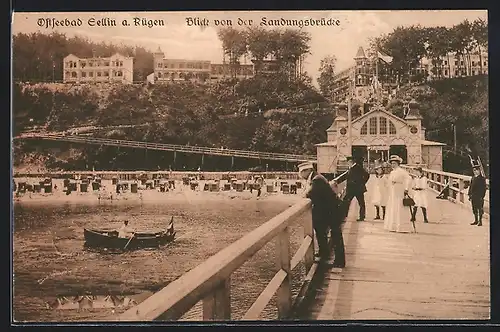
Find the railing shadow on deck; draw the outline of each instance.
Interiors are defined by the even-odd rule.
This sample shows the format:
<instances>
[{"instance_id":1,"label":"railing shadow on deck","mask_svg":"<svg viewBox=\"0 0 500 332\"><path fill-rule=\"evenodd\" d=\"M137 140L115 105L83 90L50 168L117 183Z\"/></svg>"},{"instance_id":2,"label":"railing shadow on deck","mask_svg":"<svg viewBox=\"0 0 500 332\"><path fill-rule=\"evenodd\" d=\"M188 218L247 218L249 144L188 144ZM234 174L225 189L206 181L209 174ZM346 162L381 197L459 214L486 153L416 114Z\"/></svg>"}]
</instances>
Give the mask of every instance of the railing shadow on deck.
<instances>
[{"instance_id":1,"label":"railing shadow on deck","mask_svg":"<svg viewBox=\"0 0 500 332\"><path fill-rule=\"evenodd\" d=\"M256 320L276 293L277 298L278 319L289 319L294 312L299 302L303 299L308 285L317 270L317 265L314 260L314 234L311 218L304 218L302 225L304 229L304 238L297 252L292 256L290 252L290 233L289 228L298 216L310 210L311 204L309 199L304 199L294 205L257 228L174 281L136 306L117 316L108 317L107 321L129 321L178 320L195 305L201 300L203 304L203 320L212 321L220 321L231 320L231 295L230 282L231 274L241 266L269 242L275 239L276 243L276 263L279 270L274 276L243 317L242 320ZM303 281L303 285L298 295L293 300L291 285L292 271L298 266L303 260L306 271L306 275ZM333 180L338 181L335 189L340 192L345 184L345 173Z\"/></svg>"}]
</instances>

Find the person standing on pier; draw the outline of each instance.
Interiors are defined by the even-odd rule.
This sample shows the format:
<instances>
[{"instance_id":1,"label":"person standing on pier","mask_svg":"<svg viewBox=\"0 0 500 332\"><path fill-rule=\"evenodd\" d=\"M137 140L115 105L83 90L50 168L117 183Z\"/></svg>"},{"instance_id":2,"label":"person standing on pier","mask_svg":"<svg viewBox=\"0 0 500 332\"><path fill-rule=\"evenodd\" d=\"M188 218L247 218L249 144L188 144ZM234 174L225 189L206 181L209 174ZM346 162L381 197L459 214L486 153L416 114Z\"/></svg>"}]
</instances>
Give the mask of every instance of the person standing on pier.
<instances>
[{"instance_id":1,"label":"person standing on pier","mask_svg":"<svg viewBox=\"0 0 500 332\"><path fill-rule=\"evenodd\" d=\"M349 164L349 169L347 174L346 183L346 192L344 197L343 202L344 215L343 220L347 218L351 202L354 197L356 198L359 204L360 208L358 221L364 221L366 214L366 210L364 193L367 191L366 187L366 183L369 179L369 173L364 169L362 163L364 158L360 157L356 157L354 160L353 157L346 157Z\"/></svg>"},{"instance_id":2,"label":"person standing on pier","mask_svg":"<svg viewBox=\"0 0 500 332\"><path fill-rule=\"evenodd\" d=\"M475 165L473 168L474 175L471 180L468 192L469 200L471 201L473 213L476 220L470 225L482 226L482 219L484 211L484 197L486 193L486 181L481 172L481 168L479 165Z\"/></svg>"},{"instance_id":3,"label":"person standing on pier","mask_svg":"<svg viewBox=\"0 0 500 332\"><path fill-rule=\"evenodd\" d=\"M392 170L388 178L388 183L389 187L388 194L385 220L384 221L384 228L392 232L396 232L407 233L411 232L411 222L410 224L411 207L407 207L403 205L403 198L407 195L410 184L412 180L411 177L407 171L399 166L403 162L402 158L396 155L392 155L389 160Z\"/></svg>"},{"instance_id":4,"label":"person standing on pier","mask_svg":"<svg viewBox=\"0 0 500 332\"><path fill-rule=\"evenodd\" d=\"M258 199L261 195L262 188L264 185L264 180L261 175L257 175L255 179L255 183L254 184L257 190L257 197Z\"/></svg>"},{"instance_id":5,"label":"person standing on pier","mask_svg":"<svg viewBox=\"0 0 500 332\"><path fill-rule=\"evenodd\" d=\"M299 175L302 179L308 180L306 184L310 186L304 196L312 200L312 221L314 230L316 234L319 250L320 263L328 261L330 255L328 246L327 233L330 227L332 238L332 242L334 250L334 258L333 267L337 267L341 268L345 267L345 252L342 234L341 225L342 216L341 203L328 181L324 176L315 172L314 167L312 163L307 162L298 165Z\"/></svg>"},{"instance_id":6,"label":"person standing on pier","mask_svg":"<svg viewBox=\"0 0 500 332\"><path fill-rule=\"evenodd\" d=\"M380 164L375 167L375 177L373 178L374 184L374 190L372 199L372 203L375 205L376 211L376 215L375 220L385 219L386 209L386 200L388 187L388 183L387 176L385 176L383 166ZM382 218L379 216L382 209Z\"/></svg>"},{"instance_id":7,"label":"person standing on pier","mask_svg":"<svg viewBox=\"0 0 500 332\"><path fill-rule=\"evenodd\" d=\"M416 214L419 206L422 210L422 212L424 219L424 223L428 223L427 212L428 202L426 193L427 185L427 177L424 176L423 170L420 166L416 168L417 175L413 181L412 189L414 193L413 198L415 202L415 206L413 208L411 218L412 222L416 221Z\"/></svg>"}]
</instances>

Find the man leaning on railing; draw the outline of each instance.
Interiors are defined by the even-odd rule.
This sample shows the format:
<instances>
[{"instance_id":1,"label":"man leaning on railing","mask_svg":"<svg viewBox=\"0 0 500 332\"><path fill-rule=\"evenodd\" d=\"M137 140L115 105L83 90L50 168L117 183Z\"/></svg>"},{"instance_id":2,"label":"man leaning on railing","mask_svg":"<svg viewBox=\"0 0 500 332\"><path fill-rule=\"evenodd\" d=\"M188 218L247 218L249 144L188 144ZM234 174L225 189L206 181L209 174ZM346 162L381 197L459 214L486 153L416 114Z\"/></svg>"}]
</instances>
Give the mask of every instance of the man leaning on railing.
<instances>
[{"instance_id":1,"label":"man leaning on railing","mask_svg":"<svg viewBox=\"0 0 500 332\"><path fill-rule=\"evenodd\" d=\"M345 267L345 258L344 245L341 227L342 215L341 202L327 180L324 176L315 172L313 163L306 162L299 165L298 168L300 177L307 180L306 187L309 186L304 196L312 200L312 221L316 236L319 248L319 255L320 263L324 263L328 261L330 257L327 238L328 227L330 228L332 237L332 242L334 249L334 258L333 267L341 268Z\"/></svg>"}]
</instances>

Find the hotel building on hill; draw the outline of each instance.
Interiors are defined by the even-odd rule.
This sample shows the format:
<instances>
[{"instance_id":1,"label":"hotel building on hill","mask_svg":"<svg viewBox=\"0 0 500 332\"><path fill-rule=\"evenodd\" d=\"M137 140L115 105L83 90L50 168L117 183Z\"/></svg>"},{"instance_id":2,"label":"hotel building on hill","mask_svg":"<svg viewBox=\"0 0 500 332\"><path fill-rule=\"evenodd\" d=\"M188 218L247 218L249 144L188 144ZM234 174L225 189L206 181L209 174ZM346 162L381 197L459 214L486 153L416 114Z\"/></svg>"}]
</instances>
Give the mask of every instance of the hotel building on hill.
<instances>
[{"instance_id":1,"label":"hotel building on hill","mask_svg":"<svg viewBox=\"0 0 500 332\"><path fill-rule=\"evenodd\" d=\"M157 82L182 81L189 80L191 81L202 82L208 81L209 82L231 77L231 68L229 64L213 64L209 61L205 60L169 59L165 58L165 54L159 48L154 54L154 81ZM240 64L237 69L236 76L237 79L247 78L254 76L254 68L252 64L250 65Z\"/></svg>"},{"instance_id":2,"label":"hotel building on hill","mask_svg":"<svg viewBox=\"0 0 500 332\"><path fill-rule=\"evenodd\" d=\"M436 61L425 58L422 59L417 67L412 69L410 73L414 80L424 80L428 81L440 79L471 76L488 74L488 54L487 51L482 54L470 54L470 63L467 65L465 57L457 57L453 52ZM350 80L355 79L355 98L363 101L367 99L372 92L371 83L376 71L374 62L365 53L361 46L360 46L354 58L356 64L344 70L335 75L334 82L332 101L337 102L345 101L348 93ZM378 74L378 79L384 90L397 88L398 80L396 73L391 70L386 63L379 59Z\"/></svg>"},{"instance_id":3,"label":"hotel building on hill","mask_svg":"<svg viewBox=\"0 0 500 332\"><path fill-rule=\"evenodd\" d=\"M101 83L110 82L133 83L133 58L124 56L118 53L116 53L109 57L80 58L72 54L70 54L63 59L63 83L74 83L78 82L83 83Z\"/></svg>"}]
</instances>

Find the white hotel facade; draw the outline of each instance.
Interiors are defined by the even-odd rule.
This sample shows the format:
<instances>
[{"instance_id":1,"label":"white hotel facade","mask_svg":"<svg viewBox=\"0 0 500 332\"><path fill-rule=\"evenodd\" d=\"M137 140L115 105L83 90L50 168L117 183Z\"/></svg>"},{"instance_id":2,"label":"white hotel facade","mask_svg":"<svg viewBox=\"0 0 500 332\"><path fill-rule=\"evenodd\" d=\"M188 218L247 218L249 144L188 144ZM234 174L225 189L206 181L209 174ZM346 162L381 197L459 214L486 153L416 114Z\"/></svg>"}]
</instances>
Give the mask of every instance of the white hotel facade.
<instances>
[{"instance_id":1,"label":"white hotel facade","mask_svg":"<svg viewBox=\"0 0 500 332\"><path fill-rule=\"evenodd\" d=\"M73 83L77 82L84 83L90 83L94 82L99 83L112 82L129 83L133 83L133 57L127 57L117 53L116 53L109 57L80 58L72 54L70 54L64 58L63 69L63 79L64 83Z\"/></svg>"},{"instance_id":2,"label":"white hotel facade","mask_svg":"<svg viewBox=\"0 0 500 332\"><path fill-rule=\"evenodd\" d=\"M214 82L222 79L231 77L231 69L229 64L215 64L210 61L206 60L174 59L165 58L165 53L159 48L154 54L154 72L147 78L152 82L165 82L186 81L186 80L198 82ZM254 76L254 68L253 64L239 64L236 69L235 75L237 79L249 78Z\"/></svg>"}]
</instances>

